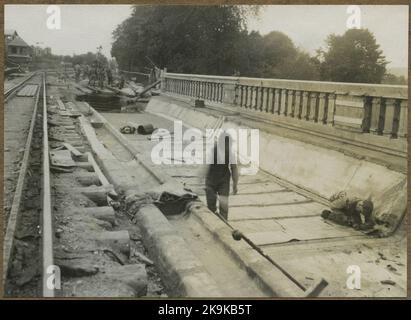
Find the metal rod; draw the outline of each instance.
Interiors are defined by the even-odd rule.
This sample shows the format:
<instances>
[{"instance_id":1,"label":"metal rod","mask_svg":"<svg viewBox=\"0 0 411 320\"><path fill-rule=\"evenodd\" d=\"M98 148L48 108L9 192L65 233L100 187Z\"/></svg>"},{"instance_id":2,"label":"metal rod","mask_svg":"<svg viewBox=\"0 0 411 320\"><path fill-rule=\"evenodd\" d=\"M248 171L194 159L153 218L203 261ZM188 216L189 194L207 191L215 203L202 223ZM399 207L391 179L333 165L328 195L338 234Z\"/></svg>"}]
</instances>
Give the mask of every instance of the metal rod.
<instances>
[{"instance_id":1,"label":"metal rod","mask_svg":"<svg viewBox=\"0 0 411 320\"><path fill-rule=\"evenodd\" d=\"M42 291L43 297L55 297L54 287L48 285L48 275L51 271L47 269L54 266L53 251L52 213L51 204L50 179L49 156L48 133L47 119L48 121L47 108L46 80L46 73L44 73L43 78L43 187L42 189L43 195L42 230L42 270L43 268L42 277Z\"/></svg>"}]
</instances>

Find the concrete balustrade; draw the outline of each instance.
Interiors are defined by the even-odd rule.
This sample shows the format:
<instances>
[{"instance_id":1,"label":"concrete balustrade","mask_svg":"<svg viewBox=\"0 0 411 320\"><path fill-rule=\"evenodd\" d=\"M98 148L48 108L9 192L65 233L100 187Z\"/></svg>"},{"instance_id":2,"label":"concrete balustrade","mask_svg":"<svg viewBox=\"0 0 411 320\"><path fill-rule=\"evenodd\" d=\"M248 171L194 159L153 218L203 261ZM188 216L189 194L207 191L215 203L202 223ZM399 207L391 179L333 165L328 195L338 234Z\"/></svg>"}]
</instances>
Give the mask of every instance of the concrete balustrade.
<instances>
[{"instance_id":1,"label":"concrete balustrade","mask_svg":"<svg viewBox=\"0 0 411 320\"><path fill-rule=\"evenodd\" d=\"M275 115L282 117L293 118L321 125L333 126L337 129L364 134L379 135L397 139L407 138L408 90L407 86L326 82L254 78L181 74L162 72L162 92L198 99L202 99L206 101L246 110Z\"/></svg>"}]
</instances>

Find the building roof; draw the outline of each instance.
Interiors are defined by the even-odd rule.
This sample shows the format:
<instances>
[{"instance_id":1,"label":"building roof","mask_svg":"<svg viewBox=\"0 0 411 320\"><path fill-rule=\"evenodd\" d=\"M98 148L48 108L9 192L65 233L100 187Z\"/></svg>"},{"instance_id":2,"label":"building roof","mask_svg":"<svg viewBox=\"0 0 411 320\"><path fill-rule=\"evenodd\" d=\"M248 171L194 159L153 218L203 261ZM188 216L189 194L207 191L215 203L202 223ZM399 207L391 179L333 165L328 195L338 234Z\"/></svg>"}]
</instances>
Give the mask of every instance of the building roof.
<instances>
[{"instance_id":1,"label":"building roof","mask_svg":"<svg viewBox=\"0 0 411 320\"><path fill-rule=\"evenodd\" d=\"M11 40L6 44L9 46L14 46L25 47L29 47L29 46L24 40L17 36L13 39Z\"/></svg>"},{"instance_id":2,"label":"building roof","mask_svg":"<svg viewBox=\"0 0 411 320\"><path fill-rule=\"evenodd\" d=\"M9 36L18 36L17 31L13 29L5 29L4 31L4 35Z\"/></svg>"}]
</instances>

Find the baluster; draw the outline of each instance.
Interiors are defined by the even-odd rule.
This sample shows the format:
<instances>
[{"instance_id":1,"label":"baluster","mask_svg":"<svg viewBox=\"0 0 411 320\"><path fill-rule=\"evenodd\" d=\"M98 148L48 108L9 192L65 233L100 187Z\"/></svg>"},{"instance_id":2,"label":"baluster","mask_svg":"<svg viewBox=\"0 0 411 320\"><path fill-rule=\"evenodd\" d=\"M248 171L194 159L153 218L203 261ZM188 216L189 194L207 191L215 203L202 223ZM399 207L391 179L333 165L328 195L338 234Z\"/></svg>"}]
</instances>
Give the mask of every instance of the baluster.
<instances>
[{"instance_id":1,"label":"baluster","mask_svg":"<svg viewBox=\"0 0 411 320\"><path fill-rule=\"evenodd\" d=\"M295 109L295 91L293 90L288 90L287 103L287 113L289 116L294 117Z\"/></svg>"},{"instance_id":2,"label":"baluster","mask_svg":"<svg viewBox=\"0 0 411 320\"><path fill-rule=\"evenodd\" d=\"M324 124L326 121L326 93L320 92L322 93L319 93L318 112L318 122L321 122L319 123Z\"/></svg>"},{"instance_id":3,"label":"baluster","mask_svg":"<svg viewBox=\"0 0 411 320\"><path fill-rule=\"evenodd\" d=\"M327 125L333 126L334 124L335 103L335 101L336 95L333 93L331 93L327 95L327 100L326 104L327 108L327 119L326 121Z\"/></svg>"},{"instance_id":4,"label":"baluster","mask_svg":"<svg viewBox=\"0 0 411 320\"><path fill-rule=\"evenodd\" d=\"M406 100L401 100L400 103L399 125L398 130L398 137L400 137L404 138L408 136L407 129L408 131L408 101Z\"/></svg>"},{"instance_id":5,"label":"baluster","mask_svg":"<svg viewBox=\"0 0 411 320\"><path fill-rule=\"evenodd\" d=\"M208 99L208 82L203 82L203 99L206 100Z\"/></svg>"},{"instance_id":6,"label":"baluster","mask_svg":"<svg viewBox=\"0 0 411 320\"><path fill-rule=\"evenodd\" d=\"M287 114L287 98L288 90L286 89L282 89L281 92L281 101L279 114L282 115L286 116Z\"/></svg>"},{"instance_id":7,"label":"baluster","mask_svg":"<svg viewBox=\"0 0 411 320\"><path fill-rule=\"evenodd\" d=\"M303 93L302 109L301 114L301 119L307 120L308 118L309 99L309 92L305 91Z\"/></svg>"},{"instance_id":8,"label":"baluster","mask_svg":"<svg viewBox=\"0 0 411 320\"><path fill-rule=\"evenodd\" d=\"M248 86L244 86L245 95L244 100L244 106L247 110L248 106Z\"/></svg>"},{"instance_id":9,"label":"baluster","mask_svg":"<svg viewBox=\"0 0 411 320\"><path fill-rule=\"evenodd\" d=\"M382 118L381 116L383 109L382 99L379 97L373 97L372 102L371 115L370 132L374 134L381 134L381 130L382 122L381 123Z\"/></svg>"},{"instance_id":10,"label":"baluster","mask_svg":"<svg viewBox=\"0 0 411 320\"><path fill-rule=\"evenodd\" d=\"M247 104L248 104L248 108L251 109L252 109L253 93L253 88L252 86L248 86L248 94L249 98Z\"/></svg>"},{"instance_id":11,"label":"baluster","mask_svg":"<svg viewBox=\"0 0 411 320\"><path fill-rule=\"evenodd\" d=\"M253 109L254 109L254 98L255 100L254 96L255 92L254 94L254 86L250 86L250 108Z\"/></svg>"},{"instance_id":12,"label":"baluster","mask_svg":"<svg viewBox=\"0 0 411 320\"><path fill-rule=\"evenodd\" d=\"M396 100L394 99L389 98L385 100L385 111L384 124L383 135L386 136L393 136L394 120L396 105Z\"/></svg>"},{"instance_id":13,"label":"baluster","mask_svg":"<svg viewBox=\"0 0 411 320\"><path fill-rule=\"evenodd\" d=\"M274 106L273 113L277 113L278 114L279 112L281 99L280 98L281 90L279 89L275 89Z\"/></svg>"},{"instance_id":14,"label":"baluster","mask_svg":"<svg viewBox=\"0 0 411 320\"><path fill-rule=\"evenodd\" d=\"M275 97L275 90L274 88L270 88L270 102L269 111L270 113L274 113L274 109Z\"/></svg>"},{"instance_id":15,"label":"baluster","mask_svg":"<svg viewBox=\"0 0 411 320\"><path fill-rule=\"evenodd\" d=\"M258 100L259 94L259 87L254 87L255 94L254 99L254 108L257 112L259 107L258 104L259 98Z\"/></svg>"},{"instance_id":16,"label":"baluster","mask_svg":"<svg viewBox=\"0 0 411 320\"><path fill-rule=\"evenodd\" d=\"M265 88L266 95L265 104L265 112L269 113L267 112L269 112L269 108L270 88Z\"/></svg>"},{"instance_id":17,"label":"baluster","mask_svg":"<svg viewBox=\"0 0 411 320\"><path fill-rule=\"evenodd\" d=\"M257 87L253 87L254 89L254 104L253 108L256 110L258 110L258 96L259 88Z\"/></svg>"},{"instance_id":18,"label":"baluster","mask_svg":"<svg viewBox=\"0 0 411 320\"><path fill-rule=\"evenodd\" d=\"M239 85L239 99L240 97L239 105L242 109L243 106L243 86L241 85Z\"/></svg>"},{"instance_id":19,"label":"baluster","mask_svg":"<svg viewBox=\"0 0 411 320\"><path fill-rule=\"evenodd\" d=\"M311 92L310 97L310 101L309 116L309 120L315 122L317 122L318 116L318 101L317 96L318 98L318 93L316 92Z\"/></svg>"},{"instance_id":20,"label":"baluster","mask_svg":"<svg viewBox=\"0 0 411 320\"><path fill-rule=\"evenodd\" d=\"M294 117L301 119L301 106L302 98L301 91L296 91L295 94L295 101L294 106L295 104L294 111Z\"/></svg>"}]
</instances>

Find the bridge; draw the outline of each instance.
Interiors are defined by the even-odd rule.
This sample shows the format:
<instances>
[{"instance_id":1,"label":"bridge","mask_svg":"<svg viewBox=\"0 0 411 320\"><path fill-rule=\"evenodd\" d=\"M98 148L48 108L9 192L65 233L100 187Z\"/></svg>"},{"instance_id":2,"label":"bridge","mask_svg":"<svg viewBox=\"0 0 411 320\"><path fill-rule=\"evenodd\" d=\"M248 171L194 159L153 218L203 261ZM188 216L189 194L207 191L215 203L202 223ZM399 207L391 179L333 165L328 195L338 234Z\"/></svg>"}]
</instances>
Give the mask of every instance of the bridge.
<instances>
[{"instance_id":1,"label":"bridge","mask_svg":"<svg viewBox=\"0 0 411 320\"><path fill-rule=\"evenodd\" d=\"M68 194L59 177L72 187L79 182L95 189L83 191L84 185L75 192L82 193L81 201L70 202L77 210L58 204L60 220L67 214L83 232L75 233L79 243L90 246L103 241L91 235L100 227L106 236L105 245L116 237L125 257L111 260L123 263L117 273L107 270L111 280L118 273L119 283L135 283L132 295L141 296L148 295L143 268L131 276L124 267L138 265L124 247L141 244L159 276L168 296L246 296L329 297L342 296L381 297L406 295L406 244L408 87L402 86L302 81L169 73L162 69L158 88L139 112L112 113L94 109L93 105L77 99L79 90L72 80L62 85L50 69L45 76L49 94L47 107L59 116L59 121L77 114L70 124L82 138L77 151L71 151L75 165L73 181L69 183L67 169L54 172L56 194L63 200ZM151 152L158 141L140 134L121 134L120 129L126 125L133 127L150 124L155 128L168 129L171 144L186 146L190 143L179 136L174 126L176 120L181 120L184 132L193 127L204 133L207 129L259 129L259 169L257 174L240 176L238 194L230 196L228 221L224 221L208 210L205 199L203 165L175 161L165 165L155 165L151 158ZM377 229L363 231L335 224L321 218L321 212L330 206L329 197L342 189L352 197L373 200ZM161 194L165 191L181 195L188 191L200 198L183 208L169 199L164 205L147 201L147 195ZM89 215L102 217L101 207L105 210L104 218L121 222L120 227L90 226ZM353 290L348 283L350 272L357 267L361 269L361 289ZM59 150L61 141L68 142L60 132L58 138L49 144L53 150ZM54 255L62 255L55 248L68 240L60 235L55 244ZM90 295L90 286L83 290L78 286L76 295ZM130 231L134 223L138 228L139 237L131 237ZM94 200L95 206L87 204L83 209L84 196ZM73 284L78 278L70 274L66 283ZM233 239L233 229L242 233L240 239ZM73 295L69 285L62 295ZM95 180L100 180L99 187L92 186ZM116 245L109 250L117 253Z\"/></svg>"}]
</instances>

